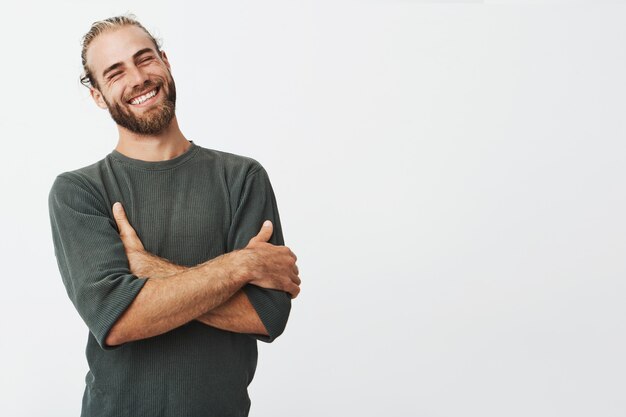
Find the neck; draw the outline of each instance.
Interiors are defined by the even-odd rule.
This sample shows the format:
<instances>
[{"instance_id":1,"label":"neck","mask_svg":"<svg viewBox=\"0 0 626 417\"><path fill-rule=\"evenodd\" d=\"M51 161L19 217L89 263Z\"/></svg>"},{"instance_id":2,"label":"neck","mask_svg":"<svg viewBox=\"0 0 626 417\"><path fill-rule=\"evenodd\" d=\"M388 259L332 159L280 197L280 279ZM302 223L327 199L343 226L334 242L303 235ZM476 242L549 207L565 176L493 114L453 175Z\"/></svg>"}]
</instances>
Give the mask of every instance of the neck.
<instances>
[{"instance_id":1,"label":"neck","mask_svg":"<svg viewBox=\"0 0 626 417\"><path fill-rule=\"evenodd\" d=\"M156 135L140 135L130 131L118 125L119 136L118 143L115 149L122 154L131 158L146 161L162 161L172 159L182 154L191 146L190 142L186 139L180 130L175 115L169 126L160 133Z\"/></svg>"}]
</instances>

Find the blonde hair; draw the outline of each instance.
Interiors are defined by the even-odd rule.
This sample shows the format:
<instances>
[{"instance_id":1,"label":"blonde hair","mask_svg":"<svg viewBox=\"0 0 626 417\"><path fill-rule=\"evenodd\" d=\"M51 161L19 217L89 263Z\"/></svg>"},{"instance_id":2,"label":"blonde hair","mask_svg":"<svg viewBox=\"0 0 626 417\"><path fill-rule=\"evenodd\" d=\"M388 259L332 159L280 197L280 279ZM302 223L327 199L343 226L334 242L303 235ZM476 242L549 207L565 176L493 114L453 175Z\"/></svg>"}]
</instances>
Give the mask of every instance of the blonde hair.
<instances>
[{"instance_id":1,"label":"blonde hair","mask_svg":"<svg viewBox=\"0 0 626 417\"><path fill-rule=\"evenodd\" d=\"M83 69L83 73L80 77L80 83L89 88L99 88L96 78L87 65L86 58L87 51L90 45L97 36L107 31L116 29L124 26L133 25L139 27L149 36L153 43L157 53L160 53L161 43L140 23L136 19L134 14L128 13L123 15L111 17L106 19L94 22L89 30L83 37L81 43L82 48L81 55Z\"/></svg>"}]
</instances>

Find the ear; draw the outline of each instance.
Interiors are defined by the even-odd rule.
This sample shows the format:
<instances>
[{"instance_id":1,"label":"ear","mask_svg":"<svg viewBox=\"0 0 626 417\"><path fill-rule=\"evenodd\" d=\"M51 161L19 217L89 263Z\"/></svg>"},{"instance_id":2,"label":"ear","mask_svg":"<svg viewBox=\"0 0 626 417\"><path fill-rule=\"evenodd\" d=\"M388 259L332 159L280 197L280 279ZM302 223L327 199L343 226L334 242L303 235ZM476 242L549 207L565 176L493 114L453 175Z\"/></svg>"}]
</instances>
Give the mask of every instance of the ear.
<instances>
[{"instance_id":1,"label":"ear","mask_svg":"<svg viewBox=\"0 0 626 417\"><path fill-rule=\"evenodd\" d=\"M171 67L166 54L165 51L161 50L161 57L163 61L169 70L171 70Z\"/></svg>"},{"instance_id":2,"label":"ear","mask_svg":"<svg viewBox=\"0 0 626 417\"><path fill-rule=\"evenodd\" d=\"M90 88L90 94L93 99L98 106L99 107L103 109L108 109L108 107L106 103L103 98L102 93L98 90L94 88Z\"/></svg>"}]
</instances>

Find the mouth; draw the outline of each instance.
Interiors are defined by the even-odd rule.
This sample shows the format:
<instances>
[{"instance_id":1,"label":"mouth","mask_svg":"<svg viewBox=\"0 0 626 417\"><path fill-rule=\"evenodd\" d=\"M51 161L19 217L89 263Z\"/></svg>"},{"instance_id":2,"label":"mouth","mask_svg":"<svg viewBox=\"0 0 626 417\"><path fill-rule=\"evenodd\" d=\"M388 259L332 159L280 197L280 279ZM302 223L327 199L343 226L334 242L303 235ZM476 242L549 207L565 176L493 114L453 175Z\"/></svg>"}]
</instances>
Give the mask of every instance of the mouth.
<instances>
[{"instance_id":1,"label":"mouth","mask_svg":"<svg viewBox=\"0 0 626 417\"><path fill-rule=\"evenodd\" d=\"M140 95L133 98L127 101L127 103L134 107L143 107L148 105L155 101L161 89L159 85L153 89Z\"/></svg>"}]
</instances>

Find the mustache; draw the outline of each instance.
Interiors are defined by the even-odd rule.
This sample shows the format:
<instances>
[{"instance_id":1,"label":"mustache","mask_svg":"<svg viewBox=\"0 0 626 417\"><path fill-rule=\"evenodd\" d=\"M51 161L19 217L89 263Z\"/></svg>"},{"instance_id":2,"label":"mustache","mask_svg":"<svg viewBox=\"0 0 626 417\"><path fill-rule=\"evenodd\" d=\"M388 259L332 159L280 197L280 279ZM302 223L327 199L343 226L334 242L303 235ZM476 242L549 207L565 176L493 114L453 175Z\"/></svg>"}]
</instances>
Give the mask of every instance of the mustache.
<instances>
[{"instance_id":1,"label":"mustache","mask_svg":"<svg viewBox=\"0 0 626 417\"><path fill-rule=\"evenodd\" d=\"M124 99L126 102L138 96L155 88L155 87L159 88L164 84L161 82L155 82L149 81L151 82L147 82L141 87L133 91L125 98Z\"/></svg>"}]
</instances>

